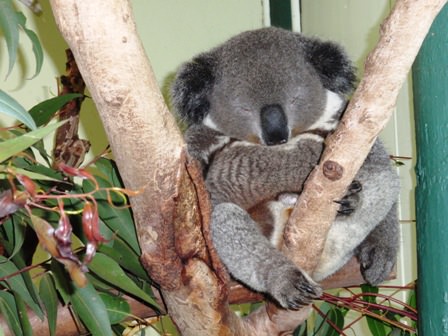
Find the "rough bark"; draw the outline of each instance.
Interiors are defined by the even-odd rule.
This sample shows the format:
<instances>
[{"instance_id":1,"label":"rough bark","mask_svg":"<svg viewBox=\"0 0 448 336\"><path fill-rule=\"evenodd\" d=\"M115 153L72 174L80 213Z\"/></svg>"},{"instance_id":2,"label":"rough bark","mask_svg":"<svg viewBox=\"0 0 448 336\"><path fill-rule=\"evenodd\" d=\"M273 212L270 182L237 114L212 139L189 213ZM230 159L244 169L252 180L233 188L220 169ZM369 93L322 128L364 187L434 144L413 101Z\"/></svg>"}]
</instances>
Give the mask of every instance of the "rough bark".
<instances>
[{"instance_id":1,"label":"rough bark","mask_svg":"<svg viewBox=\"0 0 448 336\"><path fill-rule=\"evenodd\" d=\"M204 187L197 168L187 161L184 142L173 118L165 106L152 71L137 35L129 0L102 1L50 0L57 24L72 51L100 114L126 188L143 191L131 200L142 250L142 260L149 274L161 287L169 313L184 335L286 335L307 316L309 307L299 312L282 311L269 304L244 321L228 310L228 277L217 259L212 247L208 245L208 216L210 209ZM388 119L402 83L433 18L446 1L436 0L398 0L394 12L383 27L380 43L367 62L365 76L339 129L328 142L322 163L315 171L292 218L303 218L300 225L295 223L287 227L285 251L291 258L309 270L313 269L330 223L333 218L332 200L340 197L361 164L376 136ZM342 174L331 180L326 177L333 167L342 167ZM301 251L300 246L308 246L306 251Z\"/></svg>"}]
</instances>

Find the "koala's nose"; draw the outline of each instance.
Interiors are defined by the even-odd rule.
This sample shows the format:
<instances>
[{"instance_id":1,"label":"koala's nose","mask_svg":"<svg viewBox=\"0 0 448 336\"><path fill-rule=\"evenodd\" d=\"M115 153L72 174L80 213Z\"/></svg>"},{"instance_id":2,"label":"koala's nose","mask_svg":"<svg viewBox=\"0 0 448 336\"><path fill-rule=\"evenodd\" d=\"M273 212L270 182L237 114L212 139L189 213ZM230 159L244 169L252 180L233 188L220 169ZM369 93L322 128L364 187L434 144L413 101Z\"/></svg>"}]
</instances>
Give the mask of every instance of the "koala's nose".
<instances>
[{"instance_id":1,"label":"koala's nose","mask_svg":"<svg viewBox=\"0 0 448 336\"><path fill-rule=\"evenodd\" d=\"M281 144L287 142L289 136L289 132L287 119L282 107L276 103L271 105L266 105L261 108L260 115L261 124L263 141L269 146Z\"/></svg>"}]
</instances>

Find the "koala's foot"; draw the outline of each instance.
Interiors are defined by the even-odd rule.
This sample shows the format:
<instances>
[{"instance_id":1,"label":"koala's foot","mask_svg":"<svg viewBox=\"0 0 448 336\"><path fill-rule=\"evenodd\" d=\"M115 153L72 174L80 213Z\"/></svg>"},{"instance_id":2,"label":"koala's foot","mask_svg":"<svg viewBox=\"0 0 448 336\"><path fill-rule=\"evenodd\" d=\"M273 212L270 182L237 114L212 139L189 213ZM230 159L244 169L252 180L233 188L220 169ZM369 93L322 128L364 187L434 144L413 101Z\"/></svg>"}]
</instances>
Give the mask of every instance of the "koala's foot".
<instances>
[{"instance_id":1,"label":"koala's foot","mask_svg":"<svg viewBox=\"0 0 448 336\"><path fill-rule=\"evenodd\" d=\"M340 200L334 202L339 203L340 207L338 211L338 215L347 216L351 214L356 208L359 202L359 193L362 189L362 184L358 181L356 180L352 182L348 188L347 192L343 198Z\"/></svg>"},{"instance_id":2,"label":"koala's foot","mask_svg":"<svg viewBox=\"0 0 448 336\"><path fill-rule=\"evenodd\" d=\"M296 310L310 304L313 299L319 298L322 294L322 290L318 284L316 283L308 276L299 269L294 267L291 266L288 270L283 269L279 274L280 276L274 281L270 281L271 284L268 292L283 308ZM276 270L277 273L280 270Z\"/></svg>"},{"instance_id":3,"label":"koala's foot","mask_svg":"<svg viewBox=\"0 0 448 336\"><path fill-rule=\"evenodd\" d=\"M365 281L372 285L377 285L387 279L391 272L396 262L397 249L395 247L391 247L374 244L372 244L366 241L358 247L357 256L359 263L360 261L361 272Z\"/></svg>"}]
</instances>

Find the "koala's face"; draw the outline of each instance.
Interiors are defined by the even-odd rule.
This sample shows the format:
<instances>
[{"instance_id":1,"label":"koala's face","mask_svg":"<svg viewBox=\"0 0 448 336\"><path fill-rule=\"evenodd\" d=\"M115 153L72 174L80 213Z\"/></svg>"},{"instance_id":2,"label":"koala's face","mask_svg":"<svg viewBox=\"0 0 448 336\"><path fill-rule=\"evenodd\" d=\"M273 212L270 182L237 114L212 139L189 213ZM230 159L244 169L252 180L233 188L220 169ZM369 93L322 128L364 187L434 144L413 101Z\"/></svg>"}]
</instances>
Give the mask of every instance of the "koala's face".
<instances>
[{"instance_id":1,"label":"koala's face","mask_svg":"<svg viewBox=\"0 0 448 336\"><path fill-rule=\"evenodd\" d=\"M305 38L301 35L275 28L269 28L243 33L209 52L199 56L181 70L174 85L173 92L174 103L181 115L191 123L202 123L232 138L268 145L274 145L284 143L297 134L315 128L323 128L328 130L334 128L340 116L341 109L345 103L344 94L351 90L354 77L351 66L338 47L331 44ZM328 62L335 69L328 69Z\"/></svg>"}]
</instances>

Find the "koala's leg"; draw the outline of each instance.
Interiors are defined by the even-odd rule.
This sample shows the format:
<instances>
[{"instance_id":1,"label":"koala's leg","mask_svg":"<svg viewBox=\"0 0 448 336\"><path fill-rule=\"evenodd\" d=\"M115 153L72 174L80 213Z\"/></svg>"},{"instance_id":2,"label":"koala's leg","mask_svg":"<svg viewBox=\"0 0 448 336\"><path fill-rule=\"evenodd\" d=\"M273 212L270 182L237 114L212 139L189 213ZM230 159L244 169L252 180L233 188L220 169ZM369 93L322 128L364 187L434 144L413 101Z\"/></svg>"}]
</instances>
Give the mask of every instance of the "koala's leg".
<instances>
[{"instance_id":1,"label":"koala's leg","mask_svg":"<svg viewBox=\"0 0 448 336\"><path fill-rule=\"evenodd\" d=\"M233 277L255 290L269 295L285 308L296 309L311 303L312 299L317 298L321 295L321 288L308 275L297 267L279 251L275 249L259 230L257 224L253 221L245 210L232 203L223 203L215 205L212 214L211 228L213 243L221 259Z\"/></svg>"},{"instance_id":2,"label":"koala's leg","mask_svg":"<svg viewBox=\"0 0 448 336\"><path fill-rule=\"evenodd\" d=\"M397 255L399 244L399 225L397 210L397 204L394 204L385 218L367 237L357 249L355 253L361 265L361 272L365 280L372 285L377 285L385 280L390 274L396 262Z\"/></svg>"},{"instance_id":3,"label":"koala's leg","mask_svg":"<svg viewBox=\"0 0 448 336\"><path fill-rule=\"evenodd\" d=\"M378 165L372 162L366 162L359 172L356 178L362 185L362 190L357 194L359 197L359 203L351 214L347 216L337 216L329 231L321 259L316 269L313 274L313 279L319 281L334 273L339 269L353 256L356 249L365 239L386 217L389 218L389 213L395 209L394 205L396 202L399 189L398 179L395 174L388 165ZM369 265L366 253L374 248L373 245L380 239L371 240L370 248L366 243L362 260L367 266L366 271ZM379 273L381 268L379 264L386 262L383 260L375 264L373 273ZM389 230L395 230L394 225L390 224ZM378 246L378 256L380 253L381 246ZM385 234L389 234L386 232L378 231L378 233Z\"/></svg>"}]
</instances>

